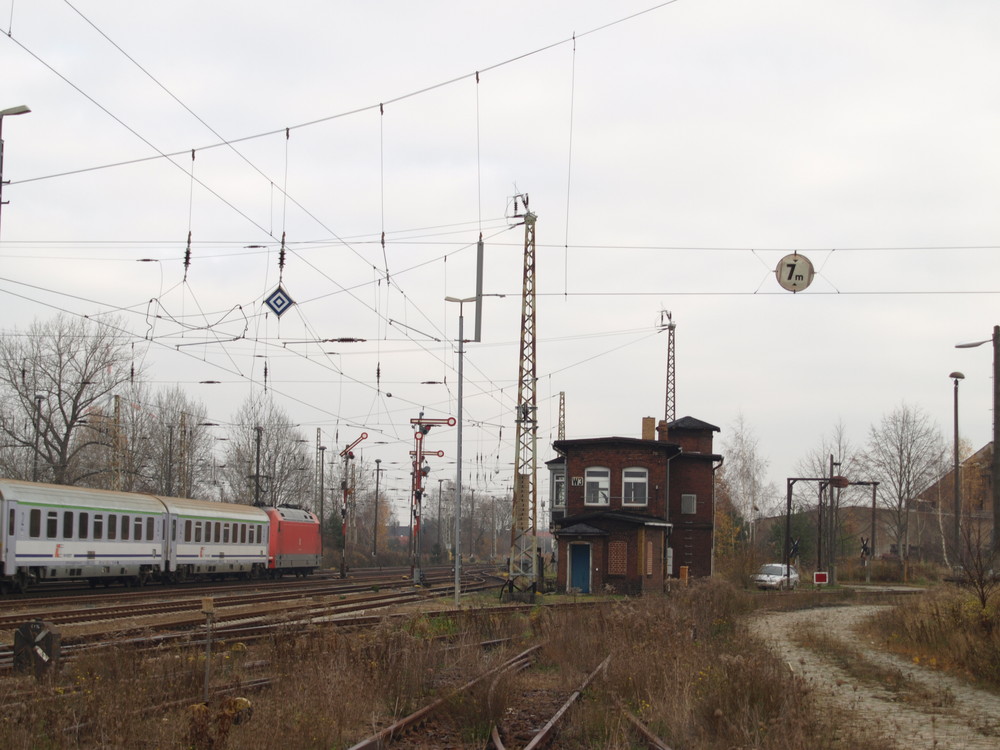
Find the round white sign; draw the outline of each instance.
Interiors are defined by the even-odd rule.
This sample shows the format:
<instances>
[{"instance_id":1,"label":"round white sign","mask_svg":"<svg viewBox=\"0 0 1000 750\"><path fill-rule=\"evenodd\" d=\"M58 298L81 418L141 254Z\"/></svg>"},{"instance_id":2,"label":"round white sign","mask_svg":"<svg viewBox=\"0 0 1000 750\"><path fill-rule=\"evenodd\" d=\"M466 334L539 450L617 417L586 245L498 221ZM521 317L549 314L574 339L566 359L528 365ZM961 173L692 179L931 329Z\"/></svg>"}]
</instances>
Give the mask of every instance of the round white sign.
<instances>
[{"instance_id":1,"label":"round white sign","mask_svg":"<svg viewBox=\"0 0 1000 750\"><path fill-rule=\"evenodd\" d=\"M778 282L781 287L794 293L806 289L811 283L814 277L814 269L810 260L802 255L795 253L782 257L774 272Z\"/></svg>"}]
</instances>

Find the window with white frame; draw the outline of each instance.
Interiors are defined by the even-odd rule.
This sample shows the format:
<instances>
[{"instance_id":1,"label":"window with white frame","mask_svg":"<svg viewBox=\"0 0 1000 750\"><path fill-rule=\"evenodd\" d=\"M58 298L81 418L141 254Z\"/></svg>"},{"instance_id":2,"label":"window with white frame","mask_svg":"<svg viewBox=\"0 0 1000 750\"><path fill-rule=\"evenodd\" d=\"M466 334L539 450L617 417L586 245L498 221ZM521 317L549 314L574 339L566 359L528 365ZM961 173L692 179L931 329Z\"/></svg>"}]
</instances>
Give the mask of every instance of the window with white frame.
<instances>
[{"instance_id":1,"label":"window with white frame","mask_svg":"<svg viewBox=\"0 0 1000 750\"><path fill-rule=\"evenodd\" d=\"M610 470L605 467L588 467L585 472L585 505L608 505L610 496Z\"/></svg>"},{"instance_id":2,"label":"window with white frame","mask_svg":"<svg viewBox=\"0 0 1000 750\"><path fill-rule=\"evenodd\" d=\"M566 503L566 494L565 473L555 473L553 476L553 495L552 499L553 507L564 507Z\"/></svg>"},{"instance_id":3,"label":"window with white frame","mask_svg":"<svg viewBox=\"0 0 1000 750\"><path fill-rule=\"evenodd\" d=\"M623 493L623 504L630 505L646 505L648 502L648 471L644 468L634 467L624 469L622 481Z\"/></svg>"},{"instance_id":4,"label":"window with white frame","mask_svg":"<svg viewBox=\"0 0 1000 750\"><path fill-rule=\"evenodd\" d=\"M681 495L681 514L697 514L697 496L694 494L689 494L685 493Z\"/></svg>"}]
</instances>

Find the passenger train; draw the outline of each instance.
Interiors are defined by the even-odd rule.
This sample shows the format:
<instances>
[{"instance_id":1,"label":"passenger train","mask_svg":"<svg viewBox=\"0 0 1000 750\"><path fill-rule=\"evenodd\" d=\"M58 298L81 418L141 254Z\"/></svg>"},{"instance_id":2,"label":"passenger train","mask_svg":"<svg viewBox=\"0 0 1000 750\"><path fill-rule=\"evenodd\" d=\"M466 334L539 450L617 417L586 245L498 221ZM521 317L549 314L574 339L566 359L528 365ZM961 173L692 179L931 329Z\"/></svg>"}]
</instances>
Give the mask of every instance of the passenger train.
<instances>
[{"instance_id":1,"label":"passenger train","mask_svg":"<svg viewBox=\"0 0 1000 750\"><path fill-rule=\"evenodd\" d=\"M139 586L153 580L169 583L198 579L277 577L284 574L308 575L321 565L320 521L313 513L294 506L263 507L0 479L0 593L23 591L35 583L51 580L88 580L91 585L116 582Z\"/></svg>"}]
</instances>

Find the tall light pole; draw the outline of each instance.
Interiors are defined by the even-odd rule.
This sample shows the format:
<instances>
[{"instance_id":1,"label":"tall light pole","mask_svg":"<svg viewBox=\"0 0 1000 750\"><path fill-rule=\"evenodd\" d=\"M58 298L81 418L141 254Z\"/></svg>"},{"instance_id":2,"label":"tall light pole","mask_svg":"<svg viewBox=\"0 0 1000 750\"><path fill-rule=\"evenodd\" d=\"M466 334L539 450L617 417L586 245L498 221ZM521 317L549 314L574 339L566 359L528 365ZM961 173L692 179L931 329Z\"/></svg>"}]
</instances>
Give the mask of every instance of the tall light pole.
<instances>
[{"instance_id":1,"label":"tall light pole","mask_svg":"<svg viewBox=\"0 0 1000 750\"><path fill-rule=\"evenodd\" d=\"M373 534L372 547L372 555L374 561L377 557L377 542L379 517L378 513L379 495L379 484L381 469L381 459L375 459L376 467L376 480L374 504Z\"/></svg>"},{"instance_id":2,"label":"tall light pole","mask_svg":"<svg viewBox=\"0 0 1000 750\"><path fill-rule=\"evenodd\" d=\"M8 108L0 111L0 216L2 216L2 206L6 204L2 199L2 194L4 182L3 179L3 142L2 133L3 117L26 114L30 112L30 108L24 105L19 105L14 107Z\"/></svg>"},{"instance_id":3,"label":"tall light pole","mask_svg":"<svg viewBox=\"0 0 1000 750\"><path fill-rule=\"evenodd\" d=\"M991 342L993 350L993 427L991 477L991 484L993 508L992 547L991 551L994 558L1000 553L1000 418L998 418L998 409L1000 409L1000 325L995 325L991 339L984 340L956 345L956 348L972 348Z\"/></svg>"},{"instance_id":4,"label":"tall light pole","mask_svg":"<svg viewBox=\"0 0 1000 750\"><path fill-rule=\"evenodd\" d=\"M960 529L961 507L960 463L959 450L959 381L964 378L964 374L958 371L953 371L949 376L954 382L954 446L953 455L954 493L954 531L953 546L954 564L959 564L961 553L961 542Z\"/></svg>"},{"instance_id":5,"label":"tall light pole","mask_svg":"<svg viewBox=\"0 0 1000 750\"><path fill-rule=\"evenodd\" d=\"M460 543L462 491L462 439L463 417L463 388L464 340L464 303L476 301L476 297L465 298L445 297L446 301L459 303L460 307L459 322L457 408L457 430L455 508L454 602L456 607L460 604L461 548Z\"/></svg>"},{"instance_id":6,"label":"tall light pole","mask_svg":"<svg viewBox=\"0 0 1000 750\"><path fill-rule=\"evenodd\" d=\"M322 555L325 512L325 479L324 475L325 471L325 454L326 446L319 445L319 465L318 469L319 479L319 520L320 542L320 549Z\"/></svg>"},{"instance_id":7,"label":"tall light pole","mask_svg":"<svg viewBox=\"0 0 1000 750\"><path fill-rule=\"evenodd\" d=\"M40 433L41 411L41 405L44 398L43 394L35 394L35 401L34 449L32 481L37 483L39 471L39 445Z\"/></svg>"}]
</instances>

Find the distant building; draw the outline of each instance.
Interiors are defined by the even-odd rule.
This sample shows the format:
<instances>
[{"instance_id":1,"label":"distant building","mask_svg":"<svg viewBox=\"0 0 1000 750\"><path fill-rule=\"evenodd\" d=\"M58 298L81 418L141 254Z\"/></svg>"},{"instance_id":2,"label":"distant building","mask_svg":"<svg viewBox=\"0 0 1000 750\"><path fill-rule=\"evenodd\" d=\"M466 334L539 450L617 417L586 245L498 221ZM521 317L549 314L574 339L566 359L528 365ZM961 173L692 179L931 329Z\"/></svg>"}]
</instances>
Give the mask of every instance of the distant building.
<instances>
[{"instance_id":1,"label":"distant building","mask_svg":"<svg viewBox=\"0 0 1000 750\"><path fill-rule=\"evenodd\" d=\"M607 437L556 441L552 446L561 456L547 463L550 474L551 527L556 540L557 589L590 592L608 589L624 593L663 591L665 578L678 576L683 566L691 576L708 576L712 571L715 472L723 458L712 451L713 435L719 428L688 416L668 424L644 417L641 438Z\"/></svg>"}]
</instances>

